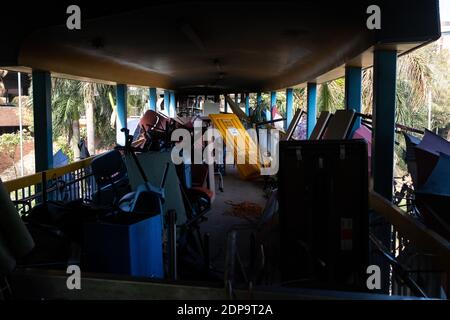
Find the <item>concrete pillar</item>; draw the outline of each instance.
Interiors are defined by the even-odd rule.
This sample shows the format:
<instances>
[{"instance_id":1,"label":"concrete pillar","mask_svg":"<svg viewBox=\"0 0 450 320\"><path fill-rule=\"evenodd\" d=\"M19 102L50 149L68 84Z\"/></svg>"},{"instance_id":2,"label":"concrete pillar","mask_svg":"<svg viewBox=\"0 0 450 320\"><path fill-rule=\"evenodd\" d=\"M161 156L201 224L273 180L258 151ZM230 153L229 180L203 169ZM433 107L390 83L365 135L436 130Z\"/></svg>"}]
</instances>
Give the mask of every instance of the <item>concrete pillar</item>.
<instances>
[{"instance_id":1,"label":"concrete pillar","mask_svg":"<svg viewBox=\"0 0 450 320\"><path fill-rule=\"evenodd\" d=\"M375 51L373 69L374 74L373 83L373 116L372 149L372 164L373 186L374 190L388 200L392 202L393 192L394 156L395 134L396 87L397 51ZM393 245L391 227L387 222L383 224L376 213L371 215L370 222L377 218L377 226L372 229L375 236L384 244L386 248L393 249ZM382 274L381 285L381 293L389 293L389 266L384 259L375 257L371 263L379 266Z\"/></svg>"},{"instance_id":2,"label":"concrete pillar","mask_svg":"<svg viewBox=\"0 0 450 320\"><path fill-rule=\"evenodd\" d=\"M169 108L168 113L170 117L175 117L176 115L176 101L175 92L173 91L170 92L170 97Z\"/></svg>"},{"instance_id":3,"label":"concrete pillar","mask_svg":"<svg viewBox=\"0 0 450 320\"><path fill-rule=\"evenodd\" d=\"M317 116L317 84L315 83L308 83L307 86L307 137L309 138L311 135L314 128L316 124Z\"/></svg>"},{"instance_id":4,"label":"concrete pillar","mask_svg":"<svg viewBox=\"0 0 450 320\"><path fill-rule=\"evenodd\" d=\"M123 84L117 84L116 89L116 101L117 99L116 106L117 110L116 127L116 140L117 144L121 145L125 145L125 136L123 132L121 132L121 128L127 128L127 85Z\"/></svg>"},{"instance_id":5,"label":"concrete pillar","mask_svg":"<svg viewBox=\"0 0 450 320\"><path fill-rule=\"evenodd\" d=\"M245 112L247 116L250 114L250 102L249 97L250 99L250 93L247 93L245 99Z\"/></svg>"},{"instance_id":6,"label":"concrete pillar","mask_svg":"<svg viewBox=\"0 0 450 320\"><path fill-rule=\"evenodd\" d=\"M286 88L286 117L287 119L285 123L285 128L286 130L289 126L293 118L293 90L292 88L288 88L287 90Z\"/></svg>"},{"instance_id":7,"label":"concrete pillar","mask_svg":"<svg viewBox=\"0 0 450 320\"><path fill-rule=\"evenodd\" d=\"M34 137L35 141L34 145L35 151L35 171L37 172L44 171L53 167L52 129L51 95L51 77L50 72L44 71L33 71L32 74L33 98L34 132Z\"/></svg>"},{"instance_id":8,"label":"concrete pillar","mask_svg":"<svg viewBox=\"0 0 450 320\"><path fill-rule=\"evenodd\" d=\"M155 88L149 88L149 109L155 111L156 111L157 105L157 89Z\"/></svg>"},{"instance_id":9,"label":"concrete pillar","mask_svg":"<svg viewBox=\"0 0 450 320\"><path fill-rule=\"evenodd\" d=\"M345 74L345 105L347 109L355 110L355 112L360 113L362 104L362 67L346 67ZM361 124L361 118L357 117L351 136L353 135L353 132L359 128Z\"/></svg>"}]
</instances>

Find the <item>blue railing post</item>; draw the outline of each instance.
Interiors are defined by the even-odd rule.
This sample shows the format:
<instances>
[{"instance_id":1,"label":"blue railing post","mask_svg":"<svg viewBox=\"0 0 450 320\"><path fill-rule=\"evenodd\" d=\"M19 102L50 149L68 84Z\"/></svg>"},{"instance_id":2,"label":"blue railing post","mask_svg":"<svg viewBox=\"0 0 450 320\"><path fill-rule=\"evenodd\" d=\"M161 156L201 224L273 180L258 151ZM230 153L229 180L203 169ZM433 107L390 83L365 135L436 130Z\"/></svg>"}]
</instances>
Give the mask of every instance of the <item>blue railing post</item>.
<instances>
[{"instance_id":1,"label":"blue railing post","mask_svg":"<svg viewBox=\"0 0 450 320\"><path fill-rule=\"evenodd\" d=\"M44 71L36 71L32 70L33 101L34 129L34 136L35 142L34 146L35 150L35 171L38 172L44 171L53 167L52 129L51 97L51 77L50 72Z\"/></svg>"},{"instance_id":2,"label":"blue railing post","mask_svg":"<svg viewBox=\"0 0 450 320\"><path fill-rule=\"evenodd\" d=\"M311 135L313 130L316 124L317 102L317 84L315 83L308 83L307 86L307 137L308 139Z\"/></svg>"},{"instance_id":3,"label":"blue railing post","mask_svg":"<svg viewBox=\"0 0 450 320\"><path fill-rule=\"evenodd\" d=\"M285 128L286 130L289 126L292 120L293 116L293 90L292 88L288 88L287 90L286 88L286 115Z\"/></svg>"},{"instance_id":4,"label":"blue railing post","mask_svg":"<svg viewBox=\"0 0 450 320\"><path fill-rule=\"evenodd\" d=\"M116 140L117 144L121 145L125 145L125 136L123 132L121 132L121 128L127 128L127 85L123 84L117 84L116 89L116 96L117 102L116 109L117 107L116 136Z\"/></svg>"},{"instance_id":5,"label":"blue railing post","mask_svg":"<svg viewBox=\"0 0 450 320\"><path fill-rule=\"evenodd\" d=\"M156 111L157 105L157 89L155 88L149 88L149 109L155 111Z\"/></svg>"},{"instance_id":6,"label":"blue railing post","mask_svg":"<svg viewBox=\"0 0 450 320\"><path fill-rule=\"evenodd\" d=\"M362 67L346 67L345 74L345 103L346 109L351 109L358 113L362 112L361 111L362 99ZM361 124L361 118L357 117L356 121L353 128L351 135L352 136L355 130L359 128Z\"/></svg>"}]
</instances>

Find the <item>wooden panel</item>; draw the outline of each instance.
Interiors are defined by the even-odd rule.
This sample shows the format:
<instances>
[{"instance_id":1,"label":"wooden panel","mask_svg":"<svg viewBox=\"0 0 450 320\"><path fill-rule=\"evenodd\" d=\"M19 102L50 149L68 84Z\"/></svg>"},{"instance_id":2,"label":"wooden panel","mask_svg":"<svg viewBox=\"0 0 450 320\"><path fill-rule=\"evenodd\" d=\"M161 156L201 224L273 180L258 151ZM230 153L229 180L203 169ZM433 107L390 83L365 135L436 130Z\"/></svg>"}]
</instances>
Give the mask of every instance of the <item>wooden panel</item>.
<instances>
[{"instance_id":1,"label":"wooden panel","mask_svg":"<svg viewBox=\"0 0 450 320\"><path fill-rule=\"evenodd\" d=\"M237 116L233 114L222 114L218 115L209 115L214 125L220 132L227 146L232 146L234 153L234 158L236 162L239 173L242 178L246 179L258 176L260 173L260 167L258 153L258 148L239 120ZM237 164L238 156L243 154L245 157L245 164ZM256 159L256 163L254 164L249 163L251 159Z\"/></svg>"}]
</instances>

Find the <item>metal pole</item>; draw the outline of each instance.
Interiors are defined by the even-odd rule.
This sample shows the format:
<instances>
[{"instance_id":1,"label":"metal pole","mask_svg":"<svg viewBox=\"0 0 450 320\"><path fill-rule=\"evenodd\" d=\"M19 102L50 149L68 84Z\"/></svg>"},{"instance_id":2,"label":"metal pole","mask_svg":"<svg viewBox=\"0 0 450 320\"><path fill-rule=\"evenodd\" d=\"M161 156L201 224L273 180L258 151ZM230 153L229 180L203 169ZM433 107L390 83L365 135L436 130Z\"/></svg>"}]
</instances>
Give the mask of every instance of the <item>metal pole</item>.
<instances>
[{"instance_id":1,"label":"metal pole","mask_svg":"<svg viewBox=\"0 0 450 320\"><path fill-rule=\"evenodd\" d=\"M432 114L432 94L431 89L429 89L428 94L428 124L427 126L428 130L431 130Z\"/></svg>"},{"instance_id":2,"label":"metal pole","mask_svg":"<svg viewBox=\"0 0 450 320\"><path fill-rule=\"evenodd\" d=\"M21 78L21 74L22 73L18 72L18 91L19 103L18 101L19 109L19 125L20 145L20 164L21 176L24 176L24 170L23 149L23 135L22 114L22 95Z\"/></svg>"},{"instance_id":3,"label":"metal pole","mask_svg":"<svg viewBox=\"0 0 450 320\"><path fill-rule=\"evenodd\" d=\"M176 241L177 237L176 232L176 211L174 210L169 210L168 213L168 222L169 234L168 238L169 242L169 276L171 280L177 280L177 252Z\"/></svg>"}]
</instances>

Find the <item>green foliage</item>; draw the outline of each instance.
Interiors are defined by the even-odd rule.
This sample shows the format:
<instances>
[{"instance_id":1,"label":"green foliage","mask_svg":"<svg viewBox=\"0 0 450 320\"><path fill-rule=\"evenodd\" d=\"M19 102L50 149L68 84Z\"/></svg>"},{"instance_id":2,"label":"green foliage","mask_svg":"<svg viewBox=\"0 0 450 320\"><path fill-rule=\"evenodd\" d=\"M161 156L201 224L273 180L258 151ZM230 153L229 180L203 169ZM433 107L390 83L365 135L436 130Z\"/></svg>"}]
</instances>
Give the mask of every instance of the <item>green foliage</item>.
<instances>
[{"instance_id":1,"label":"green foliage","mask_svg":"<svg viewBox=\"0 0 450 320\"><path fill-rule=\"evenodd\" d=\"M67 150L73 135L72 121L79 121L80 117L86 112L86 103L92 103L94 106L94 116L96 137L100 137L99 148L108 147L115 143L115 130L110 125L110 120L113 110L108 97L109 93L114 94L115 91L113 86L95 83L57 78L52 78L52 104L53 126L53 140L58 142L62 148L64 142ZM83 129L80 129L81 137L83 137ZM84 139L86 135L84 131ZM71 153L73 156L73 149Z\"/></svg>"},{"instance_id":2,"label":"green foliage","mask_svg":"<svg viewBox=\"0 0 450 320\"><path fill-rule=\"evenodd\" d=\"M70 144L67 143L67 139L63 136L59 136L54 143L55 148L53 149L56 151L61 150L64 154L68 156L69 160L69 162L73 162L74 160L74 152L70 145Z\"/></svg>"},{"instance_id":3,"label":"green foliage","mask_svg":"<svg viewBox=\"0 0 450 320\"><path fill-rule=\"evenodd\" d=\"M20 132L14 133L5 133L0 136L0 153L7 155L10 160L13 164L15 174L16 178L18 176L15 164L16 158L16 152L17 148L20 144ZM24 142L30 139L30 134L27 130L23 130L22 137Z\"/></svg>"},{"instance_id":4,"label":"green foliage","mask_svg":"<svg viewBox=\"0 0 450 320\"><path fill-rule=\"evenodd\" d=\"M1 135L0 136L0 152L7 155L10 159L14 161L15 159L16 148L20 143L20 135L17 133L6 133Z\"/></svg>"},{"instance_id":5,"label":"green foliage","mask_svg":"<svg viewBox=\"0 0 450 320\"><path fill-rule=\"evenodd\" d=\"M53 141L57 140L60 136L66 136L68 141L72 140L73 132L72 121L77 121L80 119L80 115L84 112L84 103L82 94L80 94L82 90L82 83L79 81L57 78L52 78L52 103Z\"/></svg>"},{"instance_id":6,"label":"green foliage","mask_svg":"<svg viewBox=\"0 0 450 320\"><path fill-rule=\"evenodd\" d=\"M113 114L113 109L109 99L109 95L115 96L115 90L113 86L105 85L97 85L98 96L97 94L94 99L96 108L95 109L94 119L95 123L96 136L99 137L99 141L98 148L108 148L115 145L116 137L116 133L115 129L111 127L110 122L112 112Z\"/></svg>"},{"instance_id":7,"label":"green foliage","mask_svg":"<svg viewBox=\"0 0 450 320\"><path fill-rule=\"evenodd\" d=\"M327 111L334 113L336 110L344 108L345 90L345 78L340 78L329 82L323 83L319 86L318 95L317 106L318 112Z\"/></svg>"},{"instance_id":8,"label":"green foliage","mask_svg":"<svg viewBox=\"0 0 450 320\"><path fill-rule=\"evenodd\" d=\"M128 116L138 116L142 115L147 108L148 99L149 94L148 89L144 88L136 87L128 87L127 106L127 110Z\"/></svg>"}]
</instances>

